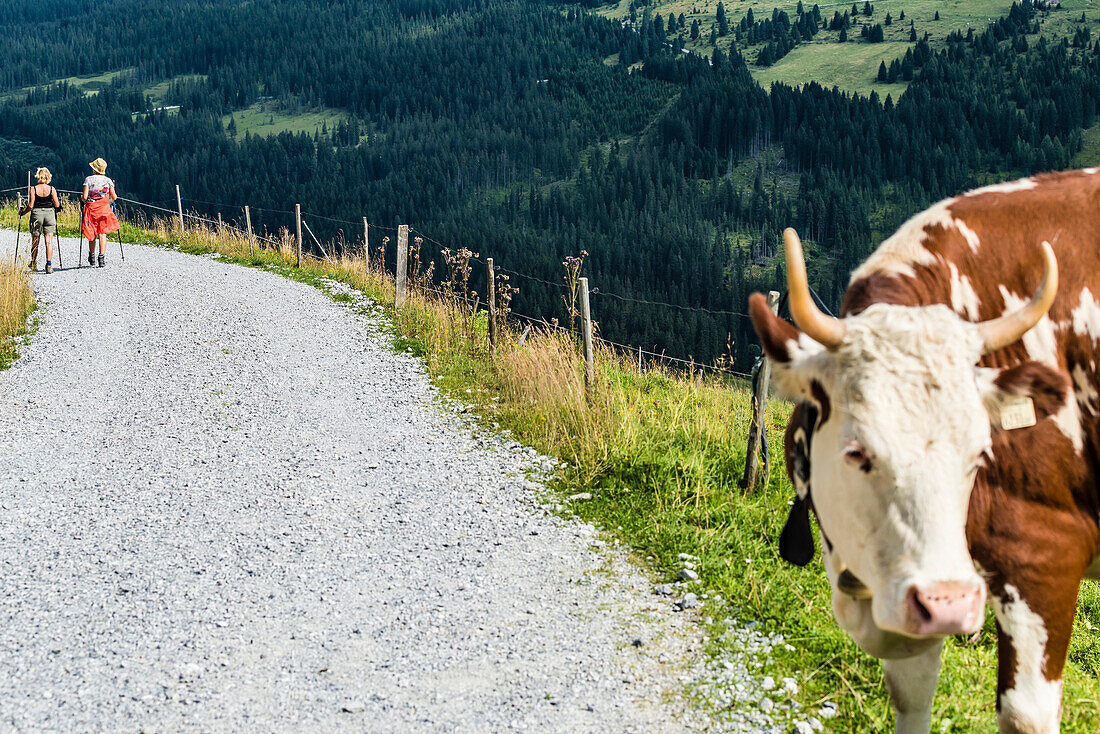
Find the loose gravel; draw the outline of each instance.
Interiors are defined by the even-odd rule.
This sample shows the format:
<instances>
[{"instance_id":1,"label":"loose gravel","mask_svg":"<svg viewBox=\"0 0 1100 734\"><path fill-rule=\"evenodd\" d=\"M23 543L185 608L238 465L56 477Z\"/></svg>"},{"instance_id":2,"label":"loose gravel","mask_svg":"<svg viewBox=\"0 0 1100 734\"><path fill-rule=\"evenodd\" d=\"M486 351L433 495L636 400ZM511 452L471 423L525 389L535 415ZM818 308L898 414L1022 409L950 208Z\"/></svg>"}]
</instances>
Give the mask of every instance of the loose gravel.
<instances>
[{"instance_id":1,"label":"loose gravel","mask_svg":"<svg viewBox=\"0 0 1100 734\"><path fill-rule=\"evenodd\" d=\"M693 606L663 594L589 525L546 513L536 477L553 463L518 444L480 430L438 394L416 359L394 351L382 311L362 301L352 310L312 287L269 273L157 248L127 245L125 264L112 244L107 269L69 268L32 276L40 305L37 332L0 381L0 729L23 731L452 731L669 732L697 728L791 731L789 716L780 728L757 704L768 638L734 626L750 646L726 662L701 657L702 635L681 609ZM690 688L732 714L717 723L687 703L681 692ZM0 251L10 257L14 234L3 232ZM73 266L76 241L65 240L66 265Z\"/></svg>"}]
</instances>

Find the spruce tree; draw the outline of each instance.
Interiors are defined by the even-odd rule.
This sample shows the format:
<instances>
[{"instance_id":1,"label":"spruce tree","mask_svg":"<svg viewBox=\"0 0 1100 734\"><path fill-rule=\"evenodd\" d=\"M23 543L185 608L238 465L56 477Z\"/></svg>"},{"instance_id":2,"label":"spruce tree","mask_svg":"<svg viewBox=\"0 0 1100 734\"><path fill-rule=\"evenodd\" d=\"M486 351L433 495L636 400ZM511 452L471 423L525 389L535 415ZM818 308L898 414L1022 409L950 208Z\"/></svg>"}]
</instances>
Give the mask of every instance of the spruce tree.
<instances>
[{"instance_id":1,"label":"spruce tree","mask_svg":"<svg viewBox=\"0 0 1100 734\"><path fill-rule=\"evenodd\" d=\"M877 79L880 82L886 82L888 77L887 76L887 68L884 61L880 61L880 66L878 70Z\"/></svg>"},{"instance_id":2,"label":"spruce tree","mask_svg":"<svg viewBox=\"0 0 1100 734\"><path fill-rule=\"evenodd\" d=\"M718 3L716 16L718 31L718 35L721 37L728 35L729 30L728 25L728 21L723 3L721 1Z\"/></svg>"}]
</instances>

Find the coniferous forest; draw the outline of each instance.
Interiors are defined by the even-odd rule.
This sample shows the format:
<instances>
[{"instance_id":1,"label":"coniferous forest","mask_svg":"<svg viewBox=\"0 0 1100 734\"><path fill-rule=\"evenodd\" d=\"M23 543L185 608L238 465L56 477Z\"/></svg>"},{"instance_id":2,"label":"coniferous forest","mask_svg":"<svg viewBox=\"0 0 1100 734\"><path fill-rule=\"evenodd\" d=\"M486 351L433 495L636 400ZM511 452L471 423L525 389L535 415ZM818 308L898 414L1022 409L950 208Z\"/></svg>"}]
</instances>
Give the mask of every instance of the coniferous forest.
<instances>
[{"instance_id":1,"label":"coniferous forest","mask_svg":"<svg viewBox=\"0 0 1100 734\"><path fill-rule=\"evenodd\" d=\"M935 47L919 40L896 66L913 81L900 99L857 96L814 83L761 89L748 72L761 59L716 50L709 58L682 52L659 13L626 25L594 16L589 2L530 0L251 0L117 1L108 5L61 0L42 6L2 0L0 6L0 159L6 188L22 181L28 168L50 165L61 188L78 187L92 158L103 155L124 196L172 207L177 183L192 209L236 219L247 202L259 227L289 227L293 202L328 218L310 224L319 236L359 241L361 216L386 227L406 222L443 246L469 248L516 272L516 312L545 317L564 316L560 287L564 257L587 250L595 317L605 338L707 363L730 351L743 370L756 352L744 305L751 291L781 286L780 232L794 225L809 244L813 283L828 304L837 303L851 269L904 218L936 200L988 181L1068 166L1095 116L1100 92L1100 45L1083 36L1063 41L1041 38L1029 0L978 32L954 34ZM261 102L284 111L338 109L339 118L319 131L260 136L225 123L231 113ZM805 3L797 14L728 21L736 34L769 39L775 58L830 24L819 8ZM62 79L118 71L93 95Z\"/></svg>"}]
</instances>

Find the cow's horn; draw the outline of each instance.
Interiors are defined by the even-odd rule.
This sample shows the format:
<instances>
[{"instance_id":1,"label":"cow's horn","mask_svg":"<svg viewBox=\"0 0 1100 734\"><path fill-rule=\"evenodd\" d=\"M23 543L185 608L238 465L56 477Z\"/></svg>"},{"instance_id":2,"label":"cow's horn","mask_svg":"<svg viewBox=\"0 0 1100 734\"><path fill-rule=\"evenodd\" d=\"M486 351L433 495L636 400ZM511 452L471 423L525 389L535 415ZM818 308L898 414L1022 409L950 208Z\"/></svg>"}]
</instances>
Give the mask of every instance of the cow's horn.
<instances>
[{"instance_id":1,"label":"cow's horn","mask_svg":"<svg viewBox=\"0 0 1100 734\"><path fill-rule=\"evenodd\" d=\"M784 238L790 311L795 324L806 334L827 348L832 349L839 346L845 336L845 327L842 321L824 313L818 308L811 295L808 284L801 242L794 228L787 228L784 232Z\"/></svg>"},{"instance_id":2,"label":"cow's horn","mask_svg":"<svg viewBox=\"0 0 1100 734\"><path fill-rule=\"evenodd\" d=\"M1043 280L1030 302L1017 310L979 324L979 331L983 340L983 353L992 352L1014 343L1039 322L1052 306L1058 287L1058 264L1051 245L1045 240L1042 244L1045 267Z\"/></svg>"}]
</instances>

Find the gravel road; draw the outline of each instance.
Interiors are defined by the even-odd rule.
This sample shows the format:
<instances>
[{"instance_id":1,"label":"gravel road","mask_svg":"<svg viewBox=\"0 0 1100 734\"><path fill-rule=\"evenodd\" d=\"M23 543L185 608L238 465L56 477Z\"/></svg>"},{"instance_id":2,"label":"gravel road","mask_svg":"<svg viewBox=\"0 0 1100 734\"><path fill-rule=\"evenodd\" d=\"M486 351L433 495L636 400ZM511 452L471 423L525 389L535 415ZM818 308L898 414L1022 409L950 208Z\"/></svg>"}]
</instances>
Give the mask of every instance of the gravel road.
<instances>
[{"instance_id":1,"label":"gravel road","mask_svg":"<svg viewBox=\"0 0 1100 734\"><path fill-rule=\"evenodd\" d=\"M544 513L524 473L544 462L526 449L478 430L441 400L416 359L391 351L383 317L338 305L314 288L268 273L164 250L128 245L124 265L113 245L107 269L73 268L32 276L42 307L37 332L15 365L0 377L0 729L23 731L562 731L678 731L688 719L674 692L699 647L698 634L616 550L593 547L594 529ZM10 255L14 234L3 232L0 250ZM65 241L66 264L72 265L76 242Z\"/></svg>"}]
</instances>

